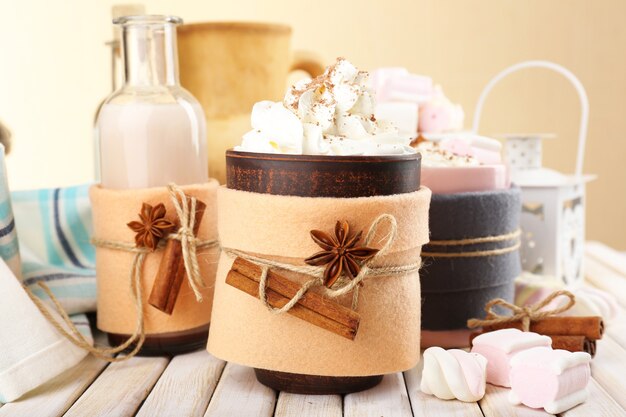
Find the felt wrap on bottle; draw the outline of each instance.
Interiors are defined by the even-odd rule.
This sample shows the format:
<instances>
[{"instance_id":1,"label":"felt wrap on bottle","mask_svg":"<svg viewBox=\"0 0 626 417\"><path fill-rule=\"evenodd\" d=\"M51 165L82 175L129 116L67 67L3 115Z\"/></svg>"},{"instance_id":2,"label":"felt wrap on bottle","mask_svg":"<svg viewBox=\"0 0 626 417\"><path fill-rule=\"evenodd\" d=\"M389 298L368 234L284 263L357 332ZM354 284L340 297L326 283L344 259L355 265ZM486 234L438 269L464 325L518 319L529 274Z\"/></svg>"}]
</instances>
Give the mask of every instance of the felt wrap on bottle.
<instances>
[{"instance_id":1,"label":"felt wrap on bottle","mask_svg":"<svg viewBox=\"0 0 626 417\"><path fill-rule=\"evenodd\" d=\"M502 298L511 302L514 295L514 280L521 272L519 250L497 255L472 257L423 257L424 266L421 273L422 303L422 330L450 330L466 328L466 321L470 318L485 318L484 305L493 298ZM515 186L505 190L446 194L433 194L430 207L429 225L431 241L446 240L458 240L503 235L515 232L519 227L521 204L519 188ZM507 240L466 245L452 245L448 246L426 245L423 252L463 252L495 250L513 246L519 238L512 238Z\"/></svg>"},{"instance_id":2,"label":"felt wrap on bottle","mask_svg":"<svg viewBox=\"0 0 626 417\"><path fill-rule=\"evenodd\" d=\"M333 234L336 222L343 219L349 222L351 233L363 230L364 238L374 220L383 214L393 215L397 222L397 235L387 252L374 260L372 267L407 265L420 262L421 246L428 241L428 208L431 191L424 187L415 192L395 195L353 198L316 198L262 194L222 188L218 192L218 227L224 249L220 257L208 351L219 358L252 367L278 371L314 375L337 376L364 376L386 374L409 369L417 364L420 354L420 288L418 271L397 275L366 277L360 290L357 312L360 316L360 325L355 340L349 340L289 314L271 314L260 300L224 282L234 260L227 249L235 249L264 258L304 266L303 260L322 249L310 238L310 231L316 229ZM390 228L382 225L369 246L380 249ZM298 283L310 280L308 276L280 270L281 274ZM337 300L348 307L352 298L351 293Z\"/></svg>"},{"instance_id":3,"label":"felt wrap on bottle","mask_svg":"<svg viewBox=\"0 0 626 417\"><path fill-rule=\"evenodd\" d=\"M163 249L147 254L141 277L143 296L143 307L146 335L182 331L206 325L210 322L214 283L219 251L219 245L210 248L198 249L197 254L199 268L206 287L201 290L203 298L202 302L198 302L186 276L180 290L173 312L169 315L148 304L147 300L153 285L163 253ZM98 328L105 332L121 334L133 334L136 324L136 305L131 294L130 279L130 271L136 254L130 252L96 246L97 298ZM163 203L167 211L166 218L171 221L178 220L168 189L164 187L123 190L104 189L100 186L94 186L89 190L93 209L94 237L103 240L134 244L135 233L127 226L128 221L139 220L138 214L144 202L153 205ZM204 184L181 186L182 192L206 203L206 208L196 237L202 241L217 240L216 201L218 181L212 180Z\"/></svg>"}]
</instances>

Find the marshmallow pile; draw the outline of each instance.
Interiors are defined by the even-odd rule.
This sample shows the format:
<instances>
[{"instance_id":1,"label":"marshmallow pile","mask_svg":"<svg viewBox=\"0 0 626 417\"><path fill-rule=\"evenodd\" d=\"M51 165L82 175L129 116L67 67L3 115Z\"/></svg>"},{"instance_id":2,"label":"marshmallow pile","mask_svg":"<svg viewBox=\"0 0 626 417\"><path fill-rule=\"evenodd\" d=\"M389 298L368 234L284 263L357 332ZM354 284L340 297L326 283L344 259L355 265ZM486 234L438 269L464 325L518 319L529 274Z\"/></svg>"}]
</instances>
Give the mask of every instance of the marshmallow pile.
<instances>
[{"instance_id":1,"label":"marshmallow pile","mask_svg":"<svg viewBox=\"0 0 626 417\"><path fill-rule=\"evenodd\" d=\"M463 128L464 114L462 107L451 102L445 95L440 85L433 85L432 79L425 76L409 73L407 69L396 67L387 67L375 70L372 74L372 87L379 99L374 113L378 119L390 121L396 125L401 133L416 137L418 133L435 134L457 132Z\"/></svg>"},{"instance_id":2,"label":"marshmallow pile","mask_svg":"<svg viewBox=\"0 0 626 417\"><path fill-rule=\"evenodd\" d=\"M523 404L532 408L542 408L552 414L559 414L585 401L587 397L587 388L590 378L590 354L583 352L573 352L551 349L551 337L513 329L503 329L482 334L474 338L471 353L456 349L447 350L437 347L431 347L424 351L424 366L422 374L421 389L423 393L433 395L441 399L456 399L467 402L479 401L485 394L485 383L511 388L508 400L513 404Z\"/></svg>"},{"instance_id":3,"label":"marshmallow pile","mask_svg":"<svg viewBox=\"0 0 626 417\"><path fill-rule=\"evenodd\" d=\"M464 118L464 114L460 105L452 103L444 94L440 85L434 85L430 77L409 73L406 68L388 67L375 70L372 74L371 86L377 97L375 116L378 121L391 123L398 128L400 133L419 139L412 143L422 155L422 167L470 167L480 165L488 165L501 164L501 145L497 140L462 131Z\"/></svg>"},{"instance_id":4,"label":"marshmallow pile","mask_svg":"<svg viewBox=\"0 0 626 417\"><path fill-rule=\"evenodd\" d=\"M255 104L252 110L251 121L252 129L243 136L242 144L234 149L239 151L271 153L334 155L385 155L412 154L417 152L409 146L412 138L410 135L401 135L391 122L378 122L374 115L375 105L375 96L369 85L367 72L359 70L344 58L338 58L335 64L327 68L323 74L313 80L305 79L292 86L287 92L282 102L262 101Z\"/></svg>"}]
</instances>

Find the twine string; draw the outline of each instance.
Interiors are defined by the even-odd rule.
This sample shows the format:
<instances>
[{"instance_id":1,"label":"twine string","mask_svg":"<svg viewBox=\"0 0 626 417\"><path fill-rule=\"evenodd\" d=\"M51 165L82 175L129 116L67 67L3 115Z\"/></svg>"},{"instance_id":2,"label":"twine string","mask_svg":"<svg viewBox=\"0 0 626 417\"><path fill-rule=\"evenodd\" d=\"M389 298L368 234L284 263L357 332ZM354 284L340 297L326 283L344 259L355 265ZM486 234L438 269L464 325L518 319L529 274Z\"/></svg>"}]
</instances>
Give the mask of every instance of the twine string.
<instances>
[{"instance_id":1,"label":"twine string","mask_svg":"<svg viewBox=\"0 0 626 417\"><path fill-rule=\"evenodd\" d=\"M356 310L358 306L359 286L366 277L377 276L404 275L418 271L421 266L421 261L406 265L394 266L372 267L372 263L386 253L396 239L398 226L395 217L389 214L382 214L372 223L365 239L365 246L370 246L382 224L389 224L390 232L383 238L385 242L381 248L368 262L363 265L355 278L346 280L339 280L335 288L325 288L323 281L324 267L304 265L296 265L263 258L233 249L223 248L223 252L232 257L239 257L260 266L262 271L259 281L259 299L269 311L275 314L282 314L294 307L311 288L318 287L323 288L323 294L330 298L336 298L352 292L352 309ZM286 304L279 308L271 306L266 295L268 273L270 268L280 269L312 277L302 285L298 291Z\"/></svg>"},{"instance_id":2,"label":"twine string","mask_svg":"<svg viewBox=\"0 0 626 417\"><path fill-rule=\"evenodd\" d=\"M127 360L134 356L141 350L146 338L144 326L143 295L141 280L143 269L147 255L153 252L148 249L124 242L93 238L92 243L97 247L131 253L135 254L129 273L129 284L131 296L136 310L136 321L133 333L120 345L113 347L100 347L94 346L80 333L63 308L56 297L44 282L37 282L52 302L55 309L61 317L62 323L57 320L48 309L43 301L36 296L29 288L24 287L27 293L43 315L55 328L60 333L75 345L108 362L117 362ZM175 233L171 233L164 237L157 247L157 251L162 249L165 245L164 240L180 240L185 270L189 284L192 289L197 300L202 301L201 288L205 287L200 271L197 256L197 250L213 248L219 245L218 240L198 240L194 234L195 218L197 199L191 196L189 205L182 189L174 184L168 184L167 189L180 223L180 229ZM132 350L125 355L116 357L112 356L125 350L135 342ZM69 333L66 328L70 329Z\"/></svg>"},{"instance_id":3,"label":"twine string","mask_svg":"<svg viewBox=\"0 0 626 417\"><path fill-rule=\"evenodd\" d=\"M175 238L180 239L182 250L185 269L188 279L190 285L198 302L203 300L201 289L206 287L200 273L197 257L197 239L194 233L197 199L193 197L190 197L191 207L188 206L187 198L182 189L173 184L169 184L168 189L178 217L180 221L180 227Z\"/></svg>"},{"instance_id":4,"label":"twine string","mask_svg":"<svg viewBox=\"0 0 626 417\"><path fill-rule=\"evenodd\" d=\"M470 328L489 326L518 322L522 321L522 330L526 332L529 331L531 322L542 319L546 317L557 315L568 310L574 306L575 302L575 296L570 291L564 290L560 290L552 293L547 297L538 303L528 306L520 307L510 303L500 298L489 301L485 306L485 310L487 314L485 319L469 319L466 325ZM559 296L565 296L569 298L568 303L559 307L549 310L541 310ZM514 314L510 316L505 316L499 315L492 310L495 306L500 306L509 309Z\"/></svg>"},{"instance_id":5,"label":"twine string","mask_svg":"<svg viewBox=\"0 0 626 417\"><path fill-rule=\"evenodd\" d=\"M493 243L514 240L513 244L509 246L501 248L476 251L450 252L438 252L422 251L422 257L441 258L463 258L480 257L495 256L513 252L519 249L521 245L520 239L521 233L521 229L516 229L515 231L499 235L487 236L454 240L433 240L428 243L428 246L463 246L487 243Z\"/></svg>"}]
</instances>

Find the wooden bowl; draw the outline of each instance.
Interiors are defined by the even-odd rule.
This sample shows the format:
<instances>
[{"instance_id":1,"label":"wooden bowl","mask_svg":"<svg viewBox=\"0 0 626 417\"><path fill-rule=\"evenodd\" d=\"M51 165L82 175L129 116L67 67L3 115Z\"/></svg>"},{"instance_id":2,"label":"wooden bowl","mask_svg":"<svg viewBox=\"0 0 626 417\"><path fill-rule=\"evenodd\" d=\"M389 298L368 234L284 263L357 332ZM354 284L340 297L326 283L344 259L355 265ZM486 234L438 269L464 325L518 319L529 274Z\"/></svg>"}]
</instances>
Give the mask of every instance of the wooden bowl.
<instances>
[{"instance_id":1,"label":"wooden bowl","mask_svg":"<svg viewBox=\"0 0 626 417\"><path fill-rule=\"evenodd\" d=\"M421 155L352 156L296 155L252 153L228 150L226 154L227 188L266 194L312 197L324 197L347 198L390 195L414 192L420 189ZM382 375L358 377L337 377L299 374L260 369L255 369L257 381L276 390L302 394L345 394L364 390L378 385L382 380Z\"/></svg>"}]
</instances>

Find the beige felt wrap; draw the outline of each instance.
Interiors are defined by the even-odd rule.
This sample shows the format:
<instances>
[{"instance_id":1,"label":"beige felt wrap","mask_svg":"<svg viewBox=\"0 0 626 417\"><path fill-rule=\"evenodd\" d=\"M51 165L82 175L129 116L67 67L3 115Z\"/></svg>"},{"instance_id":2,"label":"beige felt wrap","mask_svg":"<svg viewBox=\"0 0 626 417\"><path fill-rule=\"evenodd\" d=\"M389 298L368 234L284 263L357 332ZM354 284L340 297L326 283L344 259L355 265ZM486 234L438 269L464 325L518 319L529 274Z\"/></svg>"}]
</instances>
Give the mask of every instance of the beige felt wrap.
<instances>
[{"instance_id":1,"label":"beige felt wrap","mask_svg":"<svg viewBox=\"0 0 626 417\"><path fill-rule=\"evenodd\" d=\"M193 291L186 278L182 285L172 315L168 315L149 305L146 301L151 291L163 252L159 250L147 255L142 274L142 282L145 325L145 333L149 335L188 330L210 323L214 283L219 251L218 247L204 249L198 249L198 263L206 288L202 289L203 301L197 302ZM133 334L136 324L136 309L130 289L130 271L133 260L136 254L119 250L97 247L96 256L98 328L104 332L123 334ZM94 237L98 239L134 244L134 233L126 224L133 220L139 220L138 214L144 202L153 205L163 202L167 210L166 219L173 221L178 220L167 187L143 189L123 190L105 189L99 186L93 186L90 190L90 196L93 208ZM207 204L197 236L199 240L206 241L218 239L216 218L217 206L216 200L218 185L217 181L213 180L205 184L184 186L179 187L186 193Z\"/></svg>"},{"instance_id":2,"label":"beige felt wrap","mask_svg":"<svg viewBox=\"0 0 626 417\"><path fill-rule=\"evenodd\" d=\"M365 376L391 373L406 370L416 365L420 354L420 282L418 272L403 275L367 277L360 291L358 309L361 319L356 339L352 341L287 314L271 314L259 300L225 283L225 278L233 262L232 257L222 252L219 263L208 351L217 357L252 367L294 373L335 376ZM375 266L409 265L419 261L421 246L428 241L428 211L431 193L426 187L413 193L388 196L357 198L309 198L260 194L221 188L218 192L218 226L223 248L231 248L279 261L303 265L303 259L321 250L310 238L310 230L317 229L333 233L336 220L348 220L352 231L362 230L366 235L374 219L383 214L392 214L397 220L397 236L387 253L377 258ZM380 228L370 246L379 249L386 240L388 225ZM284 276L301 283L310 278L281 270ZM350 307L351 293L339 300Z\"/></svg>"}]
</instances>

